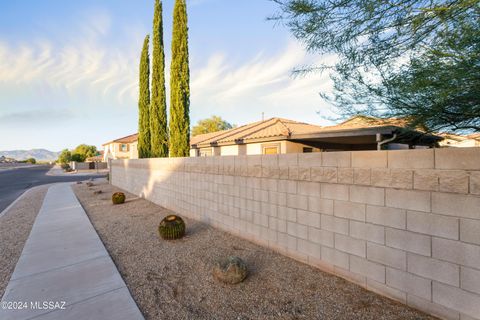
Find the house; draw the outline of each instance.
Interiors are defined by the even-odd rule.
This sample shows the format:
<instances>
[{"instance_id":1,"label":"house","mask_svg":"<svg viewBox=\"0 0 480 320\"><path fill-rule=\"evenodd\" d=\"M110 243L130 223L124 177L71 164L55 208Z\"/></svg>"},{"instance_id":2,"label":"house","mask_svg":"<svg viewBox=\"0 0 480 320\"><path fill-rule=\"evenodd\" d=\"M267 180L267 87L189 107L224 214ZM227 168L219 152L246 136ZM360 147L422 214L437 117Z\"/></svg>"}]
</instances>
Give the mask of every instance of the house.
<instances>
[{"instance_id":1,"label":"house","mask_svg":"<svg viewBox=\"0 0 480 320\"><path fill-rule=\"evenodd\" d=\"M384 119L362 116L355 116L337 125L324 127L280 118L274 118L249 124L228 130L204 134L192 137L191 144L190 156L231 155L273 154L314 152L325 151L392 149L425 148L434 147L443 138L433 135L424 133L421 129L408 129L406 120L393 118Z\"/></svg>"},{"instance_id":2,"label":"house","mask_svg":"<svg viewBox=\"0 0 480 320\"><path fill-rule=\"evenodd\" d=\"M439 143L441 147L480 147L480 133L473 134L467 135L461 135L450 133L441 133L440 136L444 138L444 140L443 140Z\"/></svg>"},{"instance_id":3,"label":"house","mask_svg":"<svg viewBox=\"0 0 480 320\"><path fill-rule=\"evenodd\" d=\"M0 155L0 163L15 163L18 161L12 158L9 158L2 155L1 157Z\"/></svg>"},{"instance_id":4,"label":"house","mask_svg":"<svg viewBox=\"0 0 480 320\"><path fill-rule=\"evenodd\" d=\"M128 136L113 140L102 145L104 147L103 156L103 161L107 163L109 159L138 159L138 152L137 148L138 142L138 134L133 134Z\"/></svg>"},{"instance_id":5,"label":"house","mask_svg":"<svg viewBox=\"0 0 480 320\"><path fill-rule=\"evenodd\" d=\"M421 128L413 129L407 128L407 120L392 118L384 119L362 116L355 116L337 125L329 126L321 126L279 118L272 118L264 121L260 121L227 130L199 135L192 137L190 143L190 157L207 156L244 155L295 153L303 153L329 151L392 149L429 148L437 146L442 137L425 133ZM104 144L104 161L111 159L134 159L138 158L137 142L139 134L133 134Z\"/></svg>"},{"instance_id":6,"label":"house","mask_svg":"<svg viewBox=\"0 0 480 320\"><path fill-rule=\"evenodd\" d=\"M104 151L99 151L97 155L95 156L90 157L86 158L85 162L104 162Z\"/></svg>"}]
</instances>

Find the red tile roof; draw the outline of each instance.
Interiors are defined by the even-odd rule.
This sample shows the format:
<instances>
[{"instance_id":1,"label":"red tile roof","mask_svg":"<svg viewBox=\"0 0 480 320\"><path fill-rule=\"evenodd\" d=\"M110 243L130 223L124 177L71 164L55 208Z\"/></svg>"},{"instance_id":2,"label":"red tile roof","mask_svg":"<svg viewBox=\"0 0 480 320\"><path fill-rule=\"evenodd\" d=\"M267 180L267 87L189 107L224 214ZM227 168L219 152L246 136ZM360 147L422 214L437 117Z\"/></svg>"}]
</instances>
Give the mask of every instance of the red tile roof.
<instances>
[{"instance_id":1,"label":"red tile roof","mask_svg":"<svg viewBox=\"0 0 480 320\"><path fill-rule=\"evenodd\" d=\"M275 138L284 139L288 138L293 134L302 134L316 132L318 131L323 127L315 125L279 118L272 118L267 120L253 123L227 130L199 135L192 137L190 144L195 145L226 144L234 143L237 141L243 141L245 142L260 139Z\"/></svg>"},{"instance_id":2,"label":"red tile roof","mask_svg":"<svg viewBox=\"0 0 480 320\"><path fill-rule=\"evenodd\" d=\"M103 146L113 143L132 143L138 141L138 133L137 133L117 139L111 141L103 144Z\"/></svg>"}]
</instances>

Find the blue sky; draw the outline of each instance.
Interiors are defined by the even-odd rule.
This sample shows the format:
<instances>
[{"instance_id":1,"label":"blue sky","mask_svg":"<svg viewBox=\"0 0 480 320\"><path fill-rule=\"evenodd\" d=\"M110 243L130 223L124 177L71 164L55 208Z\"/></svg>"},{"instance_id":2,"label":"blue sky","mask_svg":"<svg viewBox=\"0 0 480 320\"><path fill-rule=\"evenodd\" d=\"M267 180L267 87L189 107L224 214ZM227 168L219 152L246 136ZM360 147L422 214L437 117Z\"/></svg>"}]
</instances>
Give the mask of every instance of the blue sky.
<instances>
[{"instance_id":1,"label":"blue sky","mask_svg":"<svg viewBox=\"0 0 480 320\"><path fill-rule=\"evenodd\" d=\"M133 133L137 131L138 61L143 39L151 30L154 1L122 0L90 0L76 1L50 0L28 1L1 1L0 6L0 138L0 150L45 148L56 151L85 143L101 146L106 141ZM292 77L291 72L294 67L333 59L306 54L300 44L292 38L288 29L265 19L278 10L274 2L267 0L188 0L191 83L191 122L213 115L219 115L228 121L239 125L261 119L261 113L265 112L265 118L277 116L318 124L330 123L315 113L319 110L329 116L329 106L319 98L318 91L329 91L331 84L326 74L314 74L301 78ZM169 80L170 47L173 0L164 0L164 25L167 67L167 85Z\"/></svg>"}]
</instances>

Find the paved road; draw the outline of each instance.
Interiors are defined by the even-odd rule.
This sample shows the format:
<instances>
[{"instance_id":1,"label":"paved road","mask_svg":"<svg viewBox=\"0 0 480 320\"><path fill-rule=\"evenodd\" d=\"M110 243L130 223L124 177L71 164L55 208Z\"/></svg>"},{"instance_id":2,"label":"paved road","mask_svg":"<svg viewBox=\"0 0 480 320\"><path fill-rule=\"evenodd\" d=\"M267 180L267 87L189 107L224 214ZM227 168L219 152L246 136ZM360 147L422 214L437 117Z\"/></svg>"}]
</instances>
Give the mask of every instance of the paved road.
<instances>
[{"instance_id":1,"label":"paved road","mask_svg":"<svg viewBox=\"0 0 480 320\"><path fill-rule=\"evenodd\" d=\"M35 186L52 183L61 182L68 182L79 181L89 179L85 176L49 176L45 174L51 169L51 166L37 166L33 167L23 168L4 170L0 170L0 212L1 212L27 189Z\"/></svg>"}]
</instances>

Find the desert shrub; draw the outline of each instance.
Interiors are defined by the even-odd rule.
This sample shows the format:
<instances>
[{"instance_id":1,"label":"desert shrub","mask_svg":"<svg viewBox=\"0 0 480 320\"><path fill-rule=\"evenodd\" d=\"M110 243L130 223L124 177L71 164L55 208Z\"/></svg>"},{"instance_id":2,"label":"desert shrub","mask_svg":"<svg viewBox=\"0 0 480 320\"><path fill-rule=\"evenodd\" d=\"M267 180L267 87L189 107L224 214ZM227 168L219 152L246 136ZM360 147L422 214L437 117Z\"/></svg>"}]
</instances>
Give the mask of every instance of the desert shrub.
<instances>
[{"instance_id":1,"label":"desert shrub","mask_svg":"<svg viewBox=\"0 0 480 320\"><path fill-rule=\"evenodd\" d=\"M245 263L241 258L235 256L231 256L217 262L213 269L212 274L216 279L225 283L231 284L235 284L243 281L247 276L248 272L247 267Z\"/></svg>"},{"instance_id":2,"label":"desert shrub","mask_svg":"<svg viewBox=\"0 0 480 320\"><path fill-rule=\"evenodd\" d=\"M115 192L112 196L112 200L113 204L123 204L125 202L125 198L126 198L124 193L120 192Z\"/></svg>"}]
</instances>

